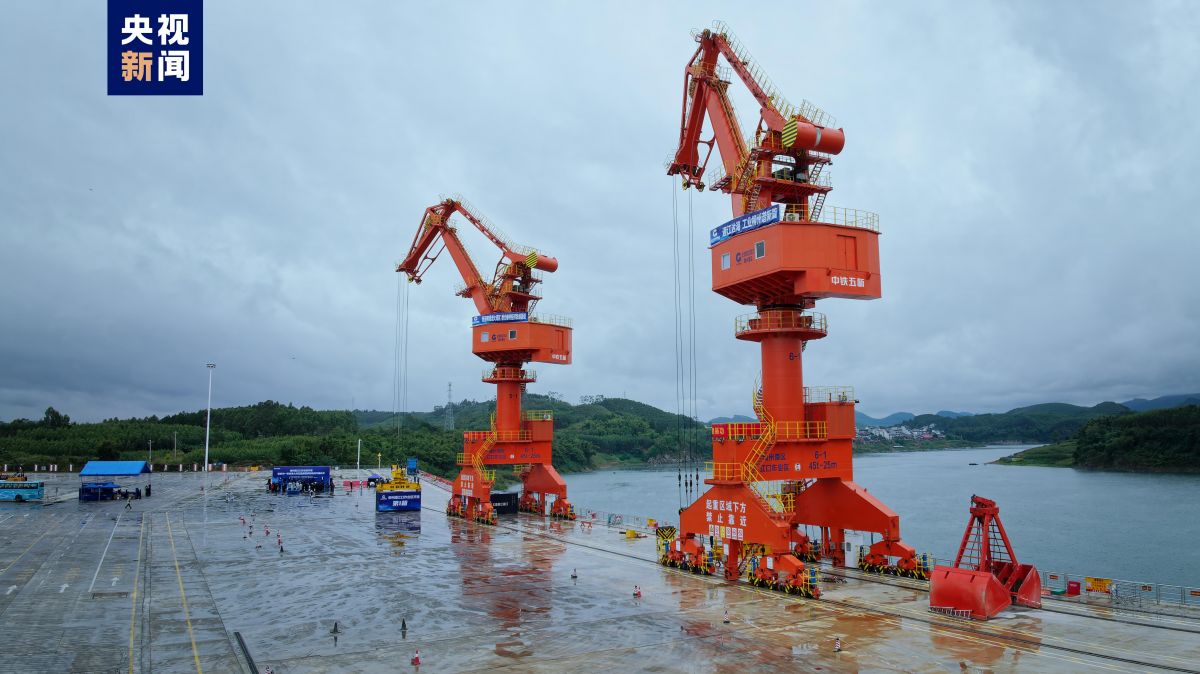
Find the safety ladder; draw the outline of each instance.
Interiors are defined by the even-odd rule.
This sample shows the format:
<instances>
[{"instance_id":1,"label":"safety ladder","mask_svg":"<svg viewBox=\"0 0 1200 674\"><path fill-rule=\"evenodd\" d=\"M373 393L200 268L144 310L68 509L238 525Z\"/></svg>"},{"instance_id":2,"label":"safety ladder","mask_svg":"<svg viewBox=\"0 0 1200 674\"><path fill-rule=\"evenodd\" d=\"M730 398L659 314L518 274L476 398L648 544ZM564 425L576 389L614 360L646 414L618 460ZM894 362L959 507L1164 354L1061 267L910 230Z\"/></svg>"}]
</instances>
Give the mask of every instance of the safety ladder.
<instances>
[{"instance_id":1,"label":"safety ladder","mask_svg":"<svg viewBox=\"0 0 1200 674\"><path fill-rule=\"evenodd\" d=\"M809 221L817 221L819 217L825 201L827 194L826 192L819 192L814 197L809 209L808 218ZM817 184L824 165L823 163L818 163L809 167L809 184Z\"/></svg>"}]
</instances>

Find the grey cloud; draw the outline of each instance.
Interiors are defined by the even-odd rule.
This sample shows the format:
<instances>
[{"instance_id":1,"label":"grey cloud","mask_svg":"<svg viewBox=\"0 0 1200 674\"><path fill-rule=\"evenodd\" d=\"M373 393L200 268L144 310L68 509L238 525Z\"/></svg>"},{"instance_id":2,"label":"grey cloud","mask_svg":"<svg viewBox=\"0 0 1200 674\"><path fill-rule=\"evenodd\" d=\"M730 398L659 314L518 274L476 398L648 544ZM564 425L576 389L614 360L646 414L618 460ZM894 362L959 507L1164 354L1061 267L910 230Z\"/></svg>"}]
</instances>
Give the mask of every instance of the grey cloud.
<instances>
[{"instance_id":1,"label":"grey cloud","mask_svg":"<svg viewBox=\"0 0 1200 674\"><path fill-rule=\"evenodd\" d=\"M1079 403L1200 390L1200 290L1189 280L1200 246L1196 231L1198 12L1188 4L1074 6L1054 3L794 6L647 5L206 2L205 96L198 99L109 98L103 90L103 3L15 5L0 32L0 77L7 91L0 122L9 131L0 160L0 417L31 416L51 404L78 418L161 413L203 406L207 361L218 361L215 403L236 405L269 398L324 407L391 407L396 287L393 263L404 253L422 210L442 193L461 192L514 238L556 254L563 267L547 279L542 310L575 317L575 364L542 367L536 391L619 394L674 408L671 194L660 164L677 135L682 68L693 47L687 32L719 17L730 23L789 98L810 98L837 116L850 141L834 165L832 202L881 212L884 300L822 303L832 334L805 353L809 383L856 385L864 411L997 410L1048 399ZM732 317L748 311L710 293L705 231L730 217L726 196L693 194L699 415L747 412L758 359L754 346L732 339ZM468 354L470 303L449 295L455 274L445 260L410 295L409 406L423 410L443 401L448 380L458 396L483 398L482 363ZM782 13L799 29L787 32L761 17ZM741 121L752 125L755 109L739 93ZM491 266L492 252L476 244L481 266Z\"/></svg>"}]
</instances>

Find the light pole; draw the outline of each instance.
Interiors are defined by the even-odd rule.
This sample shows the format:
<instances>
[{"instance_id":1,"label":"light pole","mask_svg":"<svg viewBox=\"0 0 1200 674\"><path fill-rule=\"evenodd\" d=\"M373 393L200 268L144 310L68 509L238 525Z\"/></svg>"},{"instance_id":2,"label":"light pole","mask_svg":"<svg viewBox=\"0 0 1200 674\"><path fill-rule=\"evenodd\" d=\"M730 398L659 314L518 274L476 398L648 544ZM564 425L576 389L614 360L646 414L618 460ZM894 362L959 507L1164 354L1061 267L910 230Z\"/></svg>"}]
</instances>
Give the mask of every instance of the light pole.
<instances>
[{"instance_id":1,"label":"light pole","mask_svg":"<svg viewBox=\"0 0 1200 674\"><path fill-rule=\"evenodd\" d=\"M206 363L209 375L208 390L208 400L206 422L205 441L204 464L204 471L206 474L209 470L209 443L211 415L212 373L216 366L214 363Z\"/></svg>"}]
</instances>

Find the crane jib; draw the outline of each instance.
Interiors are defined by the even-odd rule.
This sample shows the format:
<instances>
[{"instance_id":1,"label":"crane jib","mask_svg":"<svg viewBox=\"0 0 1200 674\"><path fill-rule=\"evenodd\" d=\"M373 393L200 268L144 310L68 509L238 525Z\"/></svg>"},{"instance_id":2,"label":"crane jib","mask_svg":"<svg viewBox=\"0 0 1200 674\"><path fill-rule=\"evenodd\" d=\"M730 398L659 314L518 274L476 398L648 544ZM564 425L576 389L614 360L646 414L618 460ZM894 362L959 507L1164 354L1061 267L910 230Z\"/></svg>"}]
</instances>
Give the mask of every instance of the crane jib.
<instances>
[{"instance_id":1,"label":"crane jib","mask_svg":"<svg viewBox=\"0 0 1200 674\"><path fill-rule=\"evenodd\" d=\"M715 228L710 231L710 247L735 235L781 221L783 213L783 204L774 204L766 208L739 216Z\"/></svg>"}]
</instances>

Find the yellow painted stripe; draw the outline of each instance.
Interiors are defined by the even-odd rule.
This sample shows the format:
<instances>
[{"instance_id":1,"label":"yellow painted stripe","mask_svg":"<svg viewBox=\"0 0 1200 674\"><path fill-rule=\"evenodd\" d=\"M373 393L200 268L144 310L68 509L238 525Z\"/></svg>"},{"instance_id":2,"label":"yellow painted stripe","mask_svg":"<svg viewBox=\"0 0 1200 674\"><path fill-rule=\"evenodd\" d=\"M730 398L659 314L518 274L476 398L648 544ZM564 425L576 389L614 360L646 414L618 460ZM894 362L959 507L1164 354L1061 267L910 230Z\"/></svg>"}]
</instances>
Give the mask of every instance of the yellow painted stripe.
<instances>
[{"instance_id":1,"label":"yellow painted stripe","mask_svg":"<svg viewBox=\"0 0 1200 674\"><path fill-rule=\"evenodd\" d=\"M536 252L532 252L527 255L526 261L526 266L532 269L536 266L538 256Z\"/></svg>"},{"instance_id":2,"label":"yellow painted stripe","mask_svg":"<svg viewBox=\"0 0 1200 674\"><path fill-rule=\"evenodd\" d=\"M135 580L133 585L133 589L131 607L131 616L129 632L129 645L128 649L129 669L129 674L133 674L134 668L134 641L137 610L138 587L140 579L140 571L143 548L143 542L146 518L143 514L139 536L139 543L137 559L135 566Z\"/></svg>"},{"instance_id":3,"label":"yellow painted stripe","mask_svg":"<svg viewBox=\"0 0 1200 674\"><path fill-rule=\"evenodd\" d=\"M201 667L189 613L187 601L178 560L170 521L169 517L169 513L165 514L169 537L178 584L181 595L182 604L194 658L195 666L198 674L204 674Z\"/></svg>"},{"instance_id":4,"label":"yellow painted stripe","mask_svg":"<svg viewBox=\"0 0 1200 674\"><path fill-rule=\"evenodd\" d=\"M796 119L793 118L787 121L783 130L781 139L785 148L790 148L794 143L798 134L798 124Z\"/></svg>"},{"instance_id":5,"label":"yellow painted stripe","mask_svg":"<svg viewBox=\"0 0 1200 674\"><path fill-rule=\"evenodd\" d=\"M0 570L0 575L6 572L10 569L35 545L51 531L48 528L43 534L36 539L24 550L7 566L2 570Z\"/></svg>"}]
</instances>

